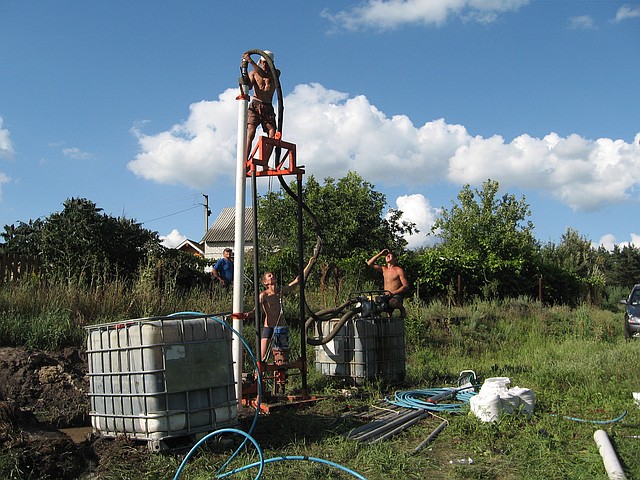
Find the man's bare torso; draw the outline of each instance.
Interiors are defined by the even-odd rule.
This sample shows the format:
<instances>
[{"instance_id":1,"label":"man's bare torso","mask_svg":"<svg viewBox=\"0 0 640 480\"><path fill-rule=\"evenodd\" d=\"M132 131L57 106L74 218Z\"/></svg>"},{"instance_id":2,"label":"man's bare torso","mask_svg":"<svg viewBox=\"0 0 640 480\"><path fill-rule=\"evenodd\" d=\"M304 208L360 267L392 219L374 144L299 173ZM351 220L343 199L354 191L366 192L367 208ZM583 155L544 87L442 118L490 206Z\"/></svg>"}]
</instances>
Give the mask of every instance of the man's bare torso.
<instances>
[{"instance_id":1,"label":"man's bare torso","mask_svg":"<svg viewBox=\"0 0 640 480\"><path fill-rule=\"evenodd\" d=\"M261 292L261 302L264 314L265 314L264 322L264 326L270 327L272 328L281 324L282 310L282 304L281 302L282 292L278 292L274 289L269 289Z\"/></svg>"},{"instance_id":2,"label":"man's bare torso","mask_svg":"<svg viewBox=\"0 0 640 480\"><path fill-rule=\"evenodd\" d=\"M383 266L382 270L384 282L384 289L387 291L394 291L400 288L403 284L401 277L404 272L402 267L396 266Z\"/></svg>"},{"instance_id":3,"label":"man's bare torso","mask_svg":"<svg viewBox=\"0 0 640 480\"><path fill-rule=\"evenodd\" d=\"M272 101L275 90L275 86L269 72L265 72L267 76L263 76L255 70L250 72L249 76L254 88L254 97L265 103L271 103Z\"/></svg>"}]
</instances>

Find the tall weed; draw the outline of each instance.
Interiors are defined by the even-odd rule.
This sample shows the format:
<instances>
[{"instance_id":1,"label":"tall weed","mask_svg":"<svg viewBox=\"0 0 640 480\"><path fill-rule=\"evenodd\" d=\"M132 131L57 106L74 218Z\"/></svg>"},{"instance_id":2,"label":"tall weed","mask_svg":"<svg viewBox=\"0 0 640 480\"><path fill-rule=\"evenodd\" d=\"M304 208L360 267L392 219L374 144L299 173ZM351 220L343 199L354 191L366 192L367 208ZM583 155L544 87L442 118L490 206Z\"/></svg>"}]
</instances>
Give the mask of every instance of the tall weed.
<instances>
[{"instance_id":1,"label":"tall weed","mask_svg":"<svg viewBox=\"0 0 640 480\"><path fill-rule=\"evenodd\" d=\"M83 332L73 321L68 311L58 310L53 310L33 316L23 316L11 311L0 312L0 346L23 346L27 348L53 351L70 346L77 346L83 343Z\"/></svg>"}]
</instances>

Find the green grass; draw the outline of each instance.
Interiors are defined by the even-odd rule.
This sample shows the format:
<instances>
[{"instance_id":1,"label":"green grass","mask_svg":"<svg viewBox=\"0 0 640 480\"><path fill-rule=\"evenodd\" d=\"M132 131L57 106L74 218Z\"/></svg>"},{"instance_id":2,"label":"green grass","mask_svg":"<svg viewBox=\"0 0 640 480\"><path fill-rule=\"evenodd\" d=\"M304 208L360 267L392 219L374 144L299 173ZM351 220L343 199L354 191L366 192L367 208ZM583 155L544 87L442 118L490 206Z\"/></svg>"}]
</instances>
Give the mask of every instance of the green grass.
<instances>
[{"instance_id":1,"label":"green grass","mask_svg":"<svg viewBox=\"0 0 640 480\"><path fill-rule=\"evenodd\" d=\"M632 392L640 390L636 364L640 355L640 342L623 340L622 312L582 305L574 309L560 306L547 308L525 298L511 300L471 303L460 308L440 302L407 301L406 339L407 377L403 384L390 386L375 382L359 388L348 388L315 372L313 347L307 347L310 391L325 398L310 408L281 410L260 417L253 435L268 459L288 455L316 457L343 465L369 479L604 479L608 478L592 434L599 429L607 431L629 478L640 478L640 440L629 437L640 434L640 409L633 403ZM187 297L175 293L163 294L142 288L130 290L117 285L98 292L28 289L0 290L0 339L3 345L25 345L31 348L58 347L81 342L84 324L185 311L218 312L231 310L231 295L227 292L196 292ZM351 414L369 408L397 390L454 386L461 370L474 370L480 379L506 375L514 385L532 389L536 396L536 408L533 416L503 415L497 423L482 423L471 414L445 415L448 425L428 447L413 456L413 449L442 422L442 417L430 417L383 442L364 445L346 438L344 434L361 423ZM125 463L112 465L100 478L164 479L173 477L182 457L166 454L146 454L133 470ZM262 479L303 478L333 479L354 478L339 469L311 461L284 460L266 464ZM211 479L234 450L209 443L200 449L182 473L181 479ZM238 455L229 468L237 468L257 461L255 449L247 448ZM310 291L307 300L319 310L330 296ZM233 478L255 478L257 468L235 474ZM291 377L288 387L292 393L300 388L300 377ZM449 460L472 457L472 465L451 465ZM296 315L295 297L284 306L288 315ZM254 345L255 331L250 326L245 329L249 345ZM628 415L615 423L597 423L616 418L626 411ZM299 348L299 338L293 329L292 346Z\"/></svg>"},{"instance_id":2,"label":"green grass","mask_svg":"<svg viewBox=\"0 0 640 480\"><path fill-rule=\"evenodd\" d=\"M519 299L506 302L484 302L452 309L441 304L409 303L407 366L406 384L389 387L375 383L358 389L347 389L313 372L309 376L312 389L328 398L309 410L284 412L261 417L254 435L263 447L267 458L285 455L306 455L330 460L345 466L370 479L424 479L606 479L607 475L593 437L595 430L603 429L608 432L629 478L640 478L640 441L629 437L640 433L640 411L633 401L631 392L640 390L635 361L640 354L640 343L623 340L620 313L583 306L573 310L564 307L542 308L536 303ZM414 456L412 451L443 420L435 417L427 419L384 442L364 445L344 438L345 433L355 426L347 413L360 408L368 408L382 397L397 390L453 386L461 370L473 369L481 379L496 376L508 376L513 384L532 389L536 395L536 409L533 416L503 415L497 423L483 423L471 414L446 416L449 424L429 447ZM353 478L342 471L309 462L283 461L267 465L262 478ZM208 478L225 459L225 455L201 454L212 461L207 466L189 465L181 478ZM473 459L472 465L452 465L448 461L468 457ZM235 460L240 465L255 461L255 456L247 454ZM256 469L241 474L236 478L254 478ZM599 424L620 417L627 410L627 415L617 422Z\"/></svg>"}]
</instances>

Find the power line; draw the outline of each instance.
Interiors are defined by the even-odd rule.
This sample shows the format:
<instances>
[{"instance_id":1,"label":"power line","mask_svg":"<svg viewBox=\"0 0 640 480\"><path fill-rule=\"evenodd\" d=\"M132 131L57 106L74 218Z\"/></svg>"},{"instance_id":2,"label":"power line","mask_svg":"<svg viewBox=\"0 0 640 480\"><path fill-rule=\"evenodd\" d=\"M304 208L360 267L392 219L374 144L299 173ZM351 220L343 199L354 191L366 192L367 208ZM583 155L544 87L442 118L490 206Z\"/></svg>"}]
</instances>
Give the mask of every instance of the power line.
<instances>
[{"instance_id":1,"label":"power line","mask_svg":"<svg viewBox=\"0 0 640 480\"><path fill-rule=\"evenodd\" d=\"M156 201L151 201L143 203L137 203L137 208L142 208L155 207L161 205L175 205L180 203L185 204L185 200L189 200L191 205L195 204L198 194L189 194L187 195L166 197Z\"/></svg>"},{"instance_id":2,"label":"power line","mask_svg":"<svg viewBox=\"0 0 640 480\"><path fill-rule=\"evenodd\" d=\"M144 221L140 222L144 224L149 223L158 220L170 217L178 214L183 213L196 208L200 208L202 206L200 205L196 205L189 208L179 211L172 213L159 217Z\"/></svg>"}]
</instances>

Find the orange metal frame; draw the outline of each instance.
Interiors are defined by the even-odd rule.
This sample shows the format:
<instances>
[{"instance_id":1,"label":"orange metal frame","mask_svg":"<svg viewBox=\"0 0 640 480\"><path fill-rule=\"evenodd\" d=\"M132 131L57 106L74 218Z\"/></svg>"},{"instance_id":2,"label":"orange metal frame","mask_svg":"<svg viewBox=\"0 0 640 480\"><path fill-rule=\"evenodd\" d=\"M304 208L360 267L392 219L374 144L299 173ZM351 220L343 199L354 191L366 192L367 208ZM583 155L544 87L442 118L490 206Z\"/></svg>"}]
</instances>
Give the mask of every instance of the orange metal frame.
<instances>
[{"instance_id":1,"label":"orange metal frame","mask_svg":"<svg viewBox=\"0 0 640 480\"><path fill-rule=\"evenodd\" d=\"M259 137L246 162L246 174L250 177L255 173L256 177L265 176L301 175L305 173L304 166L298 166L296 162L296 145L282 140L280 131L274 138L263 136ZM280 385L284 385L289 370L296 369L301 371L305 366L301 359L291 362L268 364L264 362L259 362L262 380L271 380ZM285 405L302 404L317 401L319 397L304 395L299 396L277 395L273 392L263 392L260 407L261 412L266 412ZM253 383L246 386L243 390L243 405L256 407L258 398L257 384ZM276 157L273 167L268 164L272 156ZM280 403L285 399L285 404ZM275 404L270 402L276 400Z\"/></svg>"},{"instance_id":2,"label":"orange metal frame","mask_svg":"<svg viewBox=\"0 0 640 480\"><path fill-rule=\"evenodd\" d=\"M259 402L258 389L255 381L247 384L243 387L243 397L242 402L244 406L257 407L258 403L262 412L268 413L276 408L280 408L289 405L307 403L318 400L318 397L306 395L289 395L282 393L278 394L275 390L277 385L285 385L288 376L290 376L289 370L296 369L302 371L303 365L302 358L292 362L288 362L279 364L274 363L258 362L258 366L263 387L266 386L266 380L274 381L273 391L262 390L262 395ZM297 375L302 373L292 374Z\"/></svg>"},{"instance_id":3,"label":"orange metal frame","mask_svg":"<svg viewBox=\"0 0 640 480\"><path fill-rule=\"evenodd\" d=\"M298 166L296 163L296 145L282 140L278 132L275 138L260 136L246 163L247 176L251 176L254 169L256 176L266 176L297 175L305 173L304 166ZM276 153L275 167L271 167L267 165L274 149ZM259 171L257 167L262 167Z\"/></svg>"}]
</instances>

